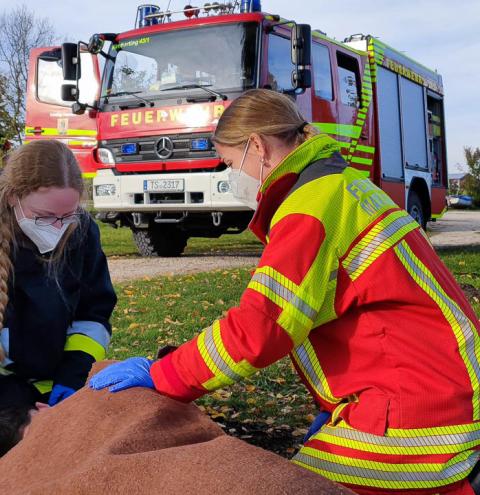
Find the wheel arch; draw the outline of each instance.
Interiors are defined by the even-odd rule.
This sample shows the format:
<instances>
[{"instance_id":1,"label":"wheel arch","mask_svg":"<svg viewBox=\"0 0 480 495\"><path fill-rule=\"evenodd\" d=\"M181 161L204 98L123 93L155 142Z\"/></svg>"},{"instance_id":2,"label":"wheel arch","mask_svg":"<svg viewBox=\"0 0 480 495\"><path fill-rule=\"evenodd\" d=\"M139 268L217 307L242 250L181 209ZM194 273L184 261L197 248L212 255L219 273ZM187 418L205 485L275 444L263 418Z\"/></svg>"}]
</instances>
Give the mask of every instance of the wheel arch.
<instances>
[{"instance_id":1,"label":"wheel arch","mask_svg":"<svg viewBox=\"0 0 480 495\"><path fill-rule=\"evenodd\" d=\"M418 177L414 177L411 182L408 192L406 205L408 210L409 201L411 193L415 192L419 198L422 204L422 208L425 215L425 220L428 222L431 218L431 204L430 193L426 182L424 178Z\"/></svg>"}]
</instances>

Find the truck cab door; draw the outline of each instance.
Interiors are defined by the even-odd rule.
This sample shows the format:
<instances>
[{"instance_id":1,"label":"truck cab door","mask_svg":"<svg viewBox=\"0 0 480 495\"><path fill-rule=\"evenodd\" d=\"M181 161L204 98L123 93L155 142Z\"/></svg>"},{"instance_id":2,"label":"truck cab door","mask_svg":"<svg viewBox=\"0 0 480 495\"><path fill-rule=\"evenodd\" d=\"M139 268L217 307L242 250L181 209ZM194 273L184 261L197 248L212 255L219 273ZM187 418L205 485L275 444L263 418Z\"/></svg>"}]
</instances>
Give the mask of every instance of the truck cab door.
<instances>
[{"instance_id":1,"label":"truck cab door","mask_svg":"<svg viewBox=\"0 0 480 495\"><path fill-rule=\"evenodd\" d=\"M64 81L62 72L60 47L34 48L30 53L29 70L27 86L25 142L30 142L35 140L56 139L66 144L74 153L85 177L94 177L96 170L95 162L93 158L93 151L97 144L97 129L96 112L92 111L81 115L76 115L71 112L71 103L61 100L61 85L67 83L73 84L75 81ZM92 105L99 98L100 88L100 71L97 56L83 51L81 55L82 71L82 76L79 82L80 102Z\"/></svg>"},{"instance_id":2,"label":"truck cab door","mask_svg":"<svg viewBox=\"0 0 480 495\"><path fill-rule=\"evenodd\" d=\"M371 101L372 95L370 76L365 73L365 62L368 66L368 60L362 60L361 56L342 49L336 48L336 68L334 72L336 83L336 98L338 131L338 139L348 145L343 147L342 153L347 161L354 167L367 172L371 175L374 155L371 120Z\"/></svg>"}]
</instances>

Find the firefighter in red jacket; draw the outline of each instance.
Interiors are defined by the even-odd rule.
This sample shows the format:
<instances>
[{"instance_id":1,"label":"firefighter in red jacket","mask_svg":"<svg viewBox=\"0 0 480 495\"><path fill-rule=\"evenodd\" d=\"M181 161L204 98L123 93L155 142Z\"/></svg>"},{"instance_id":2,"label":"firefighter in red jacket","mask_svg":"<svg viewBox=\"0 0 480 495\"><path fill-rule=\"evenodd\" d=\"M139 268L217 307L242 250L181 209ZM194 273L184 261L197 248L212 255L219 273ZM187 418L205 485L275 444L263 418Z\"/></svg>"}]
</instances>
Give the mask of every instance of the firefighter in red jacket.
<instances>
[{"instance_id":1,"label":"firefighter in red jacket","mask_svg":"<svg viewBox=\"0 0 480 495\"><path fill-rule=\"evenodd\" d=\"M293 462L362 493L473 494L467 478L480 457L480 345L478 319L453 278L437 256L417 223L361 172L346 165L334 140L315 133L313 126L307 124L290 98L269 90L252 90L235 100L220 119L214 138L219 154L232 169L232 192L257 209L250 227L266 247L239 306L173 352L154 362L135 357L107 368L91 379L90 386L115 391L134 386L149 386L170 397L187 402L250 375L289 354L298 373L322 411L332 413L327 422L306 441Z\"/></svg>"}]
</instances>

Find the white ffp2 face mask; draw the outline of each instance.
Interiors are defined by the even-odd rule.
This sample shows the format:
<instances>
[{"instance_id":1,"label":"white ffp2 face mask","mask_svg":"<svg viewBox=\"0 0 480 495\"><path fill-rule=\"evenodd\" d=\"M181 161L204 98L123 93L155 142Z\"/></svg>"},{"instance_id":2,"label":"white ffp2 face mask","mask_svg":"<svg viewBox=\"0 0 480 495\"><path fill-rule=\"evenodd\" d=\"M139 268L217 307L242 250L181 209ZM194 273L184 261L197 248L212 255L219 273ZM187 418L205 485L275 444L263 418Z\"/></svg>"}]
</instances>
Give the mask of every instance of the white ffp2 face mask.
<instances>
[{"instance_id":1,"label":"white ffp2 face mask","mask_svg":"<svg viewBox=\"0 0 480 495\"><path fill-rule=\"evenodd\" d=\"M23 218L19 218L15 208L14 209L16 219L19 226L23 232L37 247L40 253L42 254L53 251L56 247L67 229L69 225L65 224L59 229L52 225L44 226L35 225L35 220L26 218L20 203L19 201L18 204Z\"/></svg>"},{"instance_id":2,"label":"white ffp2 face mask","mask_svg":"<svg viewBox=\"0 0 480 495\"><path fill-rule=\"evenodd\" d=\"M233 196L243 202L251 209L256 210L257 206L257 195L261 184L261 180L253 178L253 177L243 172L243 166L250 143L250 138L246 144L239 169L230 169L228 178Z\"/></svg>"}]
</instances>

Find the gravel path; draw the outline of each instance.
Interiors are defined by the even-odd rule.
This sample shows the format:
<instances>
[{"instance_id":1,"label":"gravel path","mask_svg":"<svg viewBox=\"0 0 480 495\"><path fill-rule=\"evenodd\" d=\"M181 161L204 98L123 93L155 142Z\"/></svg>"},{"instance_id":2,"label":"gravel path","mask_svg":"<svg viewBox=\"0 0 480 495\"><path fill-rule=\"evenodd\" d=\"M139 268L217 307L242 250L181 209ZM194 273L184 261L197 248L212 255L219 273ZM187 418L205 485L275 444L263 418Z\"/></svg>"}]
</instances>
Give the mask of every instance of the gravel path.
<instances>
[{"instance_id":1,"label":"gravel path","mask_svg":"<svg viewBox=\"0 0 480 495\"><path fill-rule=\"evenodd\" d=\"M242 267L255 267L260 257L256 254L244 254L236 256L216 255L215 254L202 256L186 255L176 258L109 258L108 261L111 275L113 282L124 282L129 280L140 279L162 275L174 275ZM449 210L441 220L429 224L429 235L434 246L440 248L480 245L480 211Z\"/></svg>"},{"instance_id":2,"label":"gravel path","mask_svg":"<svg viewBox=\"0 0 480 495\"><path fill-rule=\"evenodd\" d=\"M111 277L113 282L124 282L129 280L140 279L147 277L153 277L161 275L174 275L210 271L218 269L227 269L241 267L255 267L259 259L256 255L228 256L190 256L186 255L178 258L139 258L115 259L109 258L108 261Z\"/></svg>"},{"instance_id":3,"label":"gravel path","mask_svg":"<svg viewBox=\"0 0 480 495\"><path fill-rule=\"evenodd\" d=\"M452 209L447 212L439 221L429 223L428 230L432 244L437 248L476 246L480 245L480 211L476 210L472 211L468 210L456 210Z\"/></svg>"}]
</instances>

